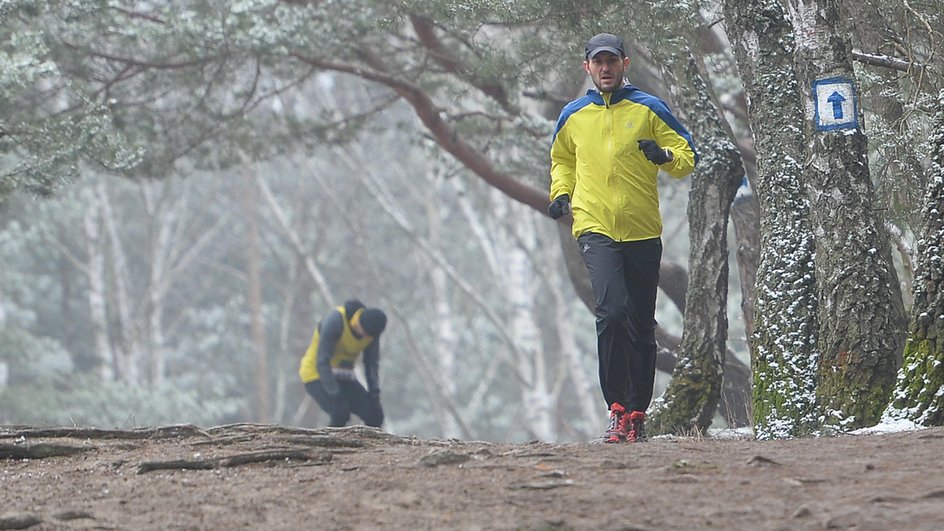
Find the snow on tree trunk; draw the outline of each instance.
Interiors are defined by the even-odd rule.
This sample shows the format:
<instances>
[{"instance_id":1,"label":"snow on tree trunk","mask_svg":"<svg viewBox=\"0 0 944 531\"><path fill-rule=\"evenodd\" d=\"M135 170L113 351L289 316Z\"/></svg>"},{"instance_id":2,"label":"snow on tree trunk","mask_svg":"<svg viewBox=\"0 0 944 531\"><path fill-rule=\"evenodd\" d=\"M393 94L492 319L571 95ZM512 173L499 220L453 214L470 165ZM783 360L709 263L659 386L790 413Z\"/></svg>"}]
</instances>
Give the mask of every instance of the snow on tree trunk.
<instances>
[{"instance_id":1,"label":"snow on tree trunk","mask_svg":"<svg viewBox=\"0 0 944 531\"><path fill-rule=\"evenodd\" d=\"M812 231L809 220L809 205L800 178L805 148L802 126L803 114L793 64L793 30L777 0L726 0L724 5L729 39L733 44L738 65L749 99L749 109L758 159L757 193L761 209L761 253L757 276L754 331L751 349L754 424L757 438L775 438L802 435L815 429L815 370L818 356Z\"/></svg>"},{"instance_id":2,"label":"snow on tree trunk","mask_svg":"<svg viewBox=\"0 0 944 531\"><path fill-rule=\"evenodd\" d=\"M930 426L944 425L944 257L944 173L944 89L938 95L938 108L930 143L932 159L925 202L922 212L925 223L918 245L917 265L914 286L914 302L909 336L905 348L902 368L899 373L893 402L886 412L887 417L909 419L921 425Z\"/></svg>"},{"instance_id":3,"label":"snow on tree trunk","mask_svg":"<svg viewBox=\"0 0 944 531\"><path fill-rule=\"evenodd\" d=\"M712 422L721 394L726 352L727 332L728 257L727 224L731 204L744 172L739 153L728 138L717 110L710 100L707 87L690 51L662 59L664 76L676 102L684 100L688 111L682 121L689 126L700 150L701 159L693 176L688 204L690 246L688 287L685 302L684 325L678 360L669 385L664 394L654 405L650 421L653 432L668 432L705 431ZM683 78L680 82L673 78L677 76Z\"/></svg>"},{"instance_id":4,"label":"snow on tree trunk","mask_svg":"<svg viewBox=\"0 0 944 531\"><path fill-rule=\"evenodd\" d=\"M874 194L868 164L867 138L859 127L818 131L814 120L812 99L808 97L805 127L811 144L803 176L811 204L810 218L815 236L816 275L819 361L817 395L825 424L847 429L876 424L886 404L893 386L903 344L904 312L888 243L874 207ZM810 97L814 81L834 78L854 80L848 42L838 29L840 15L837 0L791 0L789 14L796 31L796 65L801 94Z\"/></svg>"}]
</instances>

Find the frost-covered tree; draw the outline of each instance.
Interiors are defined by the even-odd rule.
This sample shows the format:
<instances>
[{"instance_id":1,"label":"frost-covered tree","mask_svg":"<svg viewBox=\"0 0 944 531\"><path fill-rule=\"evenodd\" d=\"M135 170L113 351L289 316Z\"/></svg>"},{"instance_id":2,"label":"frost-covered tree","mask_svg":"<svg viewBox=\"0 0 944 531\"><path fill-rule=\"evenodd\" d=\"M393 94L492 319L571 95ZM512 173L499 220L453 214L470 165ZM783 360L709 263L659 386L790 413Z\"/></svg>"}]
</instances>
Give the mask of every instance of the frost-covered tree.
<instances>
[{"instance_id":1,"label":"frost-covered tree","mask_svg":"<svg viewBox=\"0 0 944 531\"><path fill-rule=\"evenodd\" d=\"M922 210L925 225L918 244L918 257L914 288L914 301L909 334L905 348L902 368L899 374L894 398L885 415L892 418L905 418L926 426L938 426L944 424L944 89L938 95L938 108L932 135L929 142L931 157L927 191Z\"/></svg>"},{"instance_id":2,"label":"frost-covered tree","mask_svg":"<svg viewBox=\"0 0 944 531\"><path fill-rule=\"evenodd\" d=\"M810 201L809 213L814 237L819 357L817 396L825 424L853 428L873 425L879 418L893 386L904 338L903 309L898 279L891 262L889 244L878 212L868 164L867 139L860 125L853 128L818 130L814 118L811 88L817 80L845 79L857 86L852 68L849 39L840 32L840 2L836 0L792 0L787 3L796 41L796 67L798 88L805 97L804 129L808 148L802 175Z\"/></svg>"},{"instance_id":3,"label":"frost-covered tree","mask_svg":"<svg viewBox=\"0 0 944 531\"><path fill-rule=\"evenodd\" d=\"M757 277L754 329L751 351L754 429L759 438L773 438L808 434L815 429L815 407L816 366L818 359L813 233L809 217L810 206L801 176L806 147L803 131L803 106L794 65L794 29L778 0L729 1L724 6L727 33L733 44L740 74L749 98L750 119L758 158L757 192L761 208L761 256Z\"/></svg>"},{"instance_id":4,"label":"frost-covered tree","mask_svg":"<svg viewBox=\"0 0 944 531\"><path fill-rule=\"evenodd\" d=\"M727 355L728 221L732 201L744 174L740 156L732 141L695 60L687 48L682 47L678 53L663 57L669 84L677 99L685 101L686 112L683 116L702 147L700 166L693 175L688 207L690 270L685 306L685 324L679 350L679 359L668 387L653 409L651 422L658 432L705 432L712 423L720 399Z\"/></svg>"},{"instance_id":5,"label":"frost-covered tree","mask_svg":"<svg viewBox=\"0 0 944 531\"><path fill-rule=\"evenodd\" d=\"M44 2L20 1L0 1L0 202L10 191L23 190L46 196L64 182L76 177L82 163L118 171L132 167L138 160L139 151L128 147L118 129L114 127L108 100L96 99L71 82L68 72L62 70L48 44L45 33L38 23L37 14L42 11Z\"/></svg>"}]
</instances>

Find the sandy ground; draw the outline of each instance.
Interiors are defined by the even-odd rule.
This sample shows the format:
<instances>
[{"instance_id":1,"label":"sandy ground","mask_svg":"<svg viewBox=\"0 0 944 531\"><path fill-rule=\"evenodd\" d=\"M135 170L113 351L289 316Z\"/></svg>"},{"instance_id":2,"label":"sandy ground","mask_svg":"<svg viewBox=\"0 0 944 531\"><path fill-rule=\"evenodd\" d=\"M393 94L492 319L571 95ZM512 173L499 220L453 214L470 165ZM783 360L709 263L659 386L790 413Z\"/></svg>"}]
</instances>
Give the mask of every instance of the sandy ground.
<instances>
[{"instance_id":1,"label":"sandy ground","mask_svg":"<svg viewBox=\"0 0 944 531\"><path fill-rule=\"evenodd\" d=\"M0 529L541 529L633 530L638 529L817 529L944 530L944 427L892 434L761 442L742 439L658 439L642 444L504 444L404 438L363 427L311 430L270 425L242 424L206 429L181 425L125 431L82 428L52 429L0 426Z\"/></svg>"}]
</instances>

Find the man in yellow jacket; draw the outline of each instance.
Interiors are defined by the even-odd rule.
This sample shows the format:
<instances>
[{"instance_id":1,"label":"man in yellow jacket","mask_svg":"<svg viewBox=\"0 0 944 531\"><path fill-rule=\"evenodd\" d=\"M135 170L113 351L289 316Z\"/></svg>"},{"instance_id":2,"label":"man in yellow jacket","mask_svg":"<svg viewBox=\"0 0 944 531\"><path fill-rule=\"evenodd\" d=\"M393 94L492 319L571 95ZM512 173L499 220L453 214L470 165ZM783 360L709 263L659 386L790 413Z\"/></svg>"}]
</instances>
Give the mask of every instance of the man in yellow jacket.
<instances>
[{"instance_id":1,"label":"man in yellow jacket","mask_svg":"<svg viewBox=\"0 0 944 531\"><path fill-rule=\"evenodd\" d=\"M360 301L350 300L329 313L320 321L314 333L310 344L300 363L299 375L308 393L330 417L329 425L333 427L345 426L354 412L367 426L380 427L384 419L383 410L380 403L379 372L379 337L385 328L387 319L385 313L375 308L366 308ZM357 379L354 372L354 365L363 353L364 372L367 385L366 389Z\"/></svg>"},{"instance_id":2,"label":"man in yellow jacket","mask_svg":"<svg viewBox=\"0 0 944 531\"><path fill-rule=\"evenodd\" d=\"M600 382L611 420L603 441L611 443L645 441L645 413L652 399L655 370L655 305L662 249L662 224L656 178L660 169L676 179L691 174L698 159L691 135L676 119L663 101L634 87L623 78L630 61L618 36L605 33L593 36L586 45L584 67L597 89L565 106L558 120L551 149L550 217L557 219L572 214L573 231L590 277L595 298Z\"/></svg>"}]
</instances>

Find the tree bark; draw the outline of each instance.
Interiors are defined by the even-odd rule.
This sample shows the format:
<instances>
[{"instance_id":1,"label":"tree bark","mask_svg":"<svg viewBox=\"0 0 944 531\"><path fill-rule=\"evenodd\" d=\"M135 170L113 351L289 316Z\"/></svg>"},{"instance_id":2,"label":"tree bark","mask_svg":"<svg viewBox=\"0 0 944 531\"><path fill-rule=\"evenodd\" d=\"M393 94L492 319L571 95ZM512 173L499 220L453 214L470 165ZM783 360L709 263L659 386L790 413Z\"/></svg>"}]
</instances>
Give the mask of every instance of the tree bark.
<instances>
[{"instance_id":1,"label":"tree bark","mask_svg":"<svg viewBox=\"0 0 944 531\"><path fill-rule=\"evenodd\" d=\"M760 256L760 234L759 227L760 209L757 197L746 177L735 197L734 201L731 207L731 220L735 230L735 244L739 281L741 288L741 312L743 317L745 337L749 348L754 329L755 297L755 289Z\"/></svg>"},{"instance_id":2,"label":"tree bark","mask_svg":"<svg viewBox=\"0 0 944 531\"><path fill-rule=\"evenodd\" d=\"M268 422L271 414L269 384L268 351L262 300L261 271L261 255L258 222L258 195L252 165L248 165L244 170L243 186L241 191L242 208L247 225L247 230L245 246L247 273L247 286L250 323L250 337L256 363L254 379L256 395L255 404L255 418L261 422Z\"/></svg>"},{"instance_id":3,"label":"tree bark","mask_svg":"<svg viewBox=\"0 0 944 531\"><path fill-rule=\"evenodd\" d=\"M944 425L944 257L944 165L944 89L938 95L938 108L931 140L932 156L926 197L923 208L924 228L918 244L917 265L914 286L914 300L908 340L905 347L903 365L898 377L894 399L886 415L896 418L906 418L920 425L931 426Z\"/></svg>"},{"instance_id":4,"label":"tree bark","mask_svg":"<svg viewBox=\"0 0 944 531\"><path fill-rule=\"evenodd\" d=\"M687 112L683 121L689 124L693 135L701 147L701 160L693 175L688 204L690 244L690 270L685 299L684 324L679 357L668 388L652 409L650 424L654 433L705 432L712 422L721 394L726 354L728 271L727 223L731 204L744 173L738 151L728 138L717 109L712 103L704 80L693 57L687 50L676 56L663 58L664 72L675 101L685 101ZM674 78L677 74L682 80L678 83Z\"/></svg>"},{"instance_id":5,"label":"tree bark","mask_svg":"<svg viewBox=\"0 0 944 531\"><path fill-rule=\"evenodd\" d=\"M889 244L874 207L874 195L868 163L867 140L860 127L819 131L814 122L811 103L808 99L805 127L810 143L810 155L803 176L811 204L810 218L815 236L815 250L819 359L817 396L826 424L845 429L874 425L879 419L894 385L904 339L904 314L897 276L892 266ZM838 26L841 19L838 0L790 0L791 17L797 34L796 65L801 94L808 95L815 81L830 78L854 79L848 41L841 36Z\"/></svg>"},{"instance_id":6,"label":"tree bark","mask_svg":"<svg viewBox=\"0 0 944 531\"><path fill-rule=\"evenodd\" d=\"M726 0L724 4L728 33L749 100L749 110L758 160L757 193L761 210L761 246L755 294L755 317L751 351L754 426L757 438L776 438L807 434L815 428L815 371L818 354L816 343L816 295L814 286L812 227L809 222L809 206L800 178L804 158L803 113L793 65L793 29L777 0Z\"/></svg>"}]
</instances>

